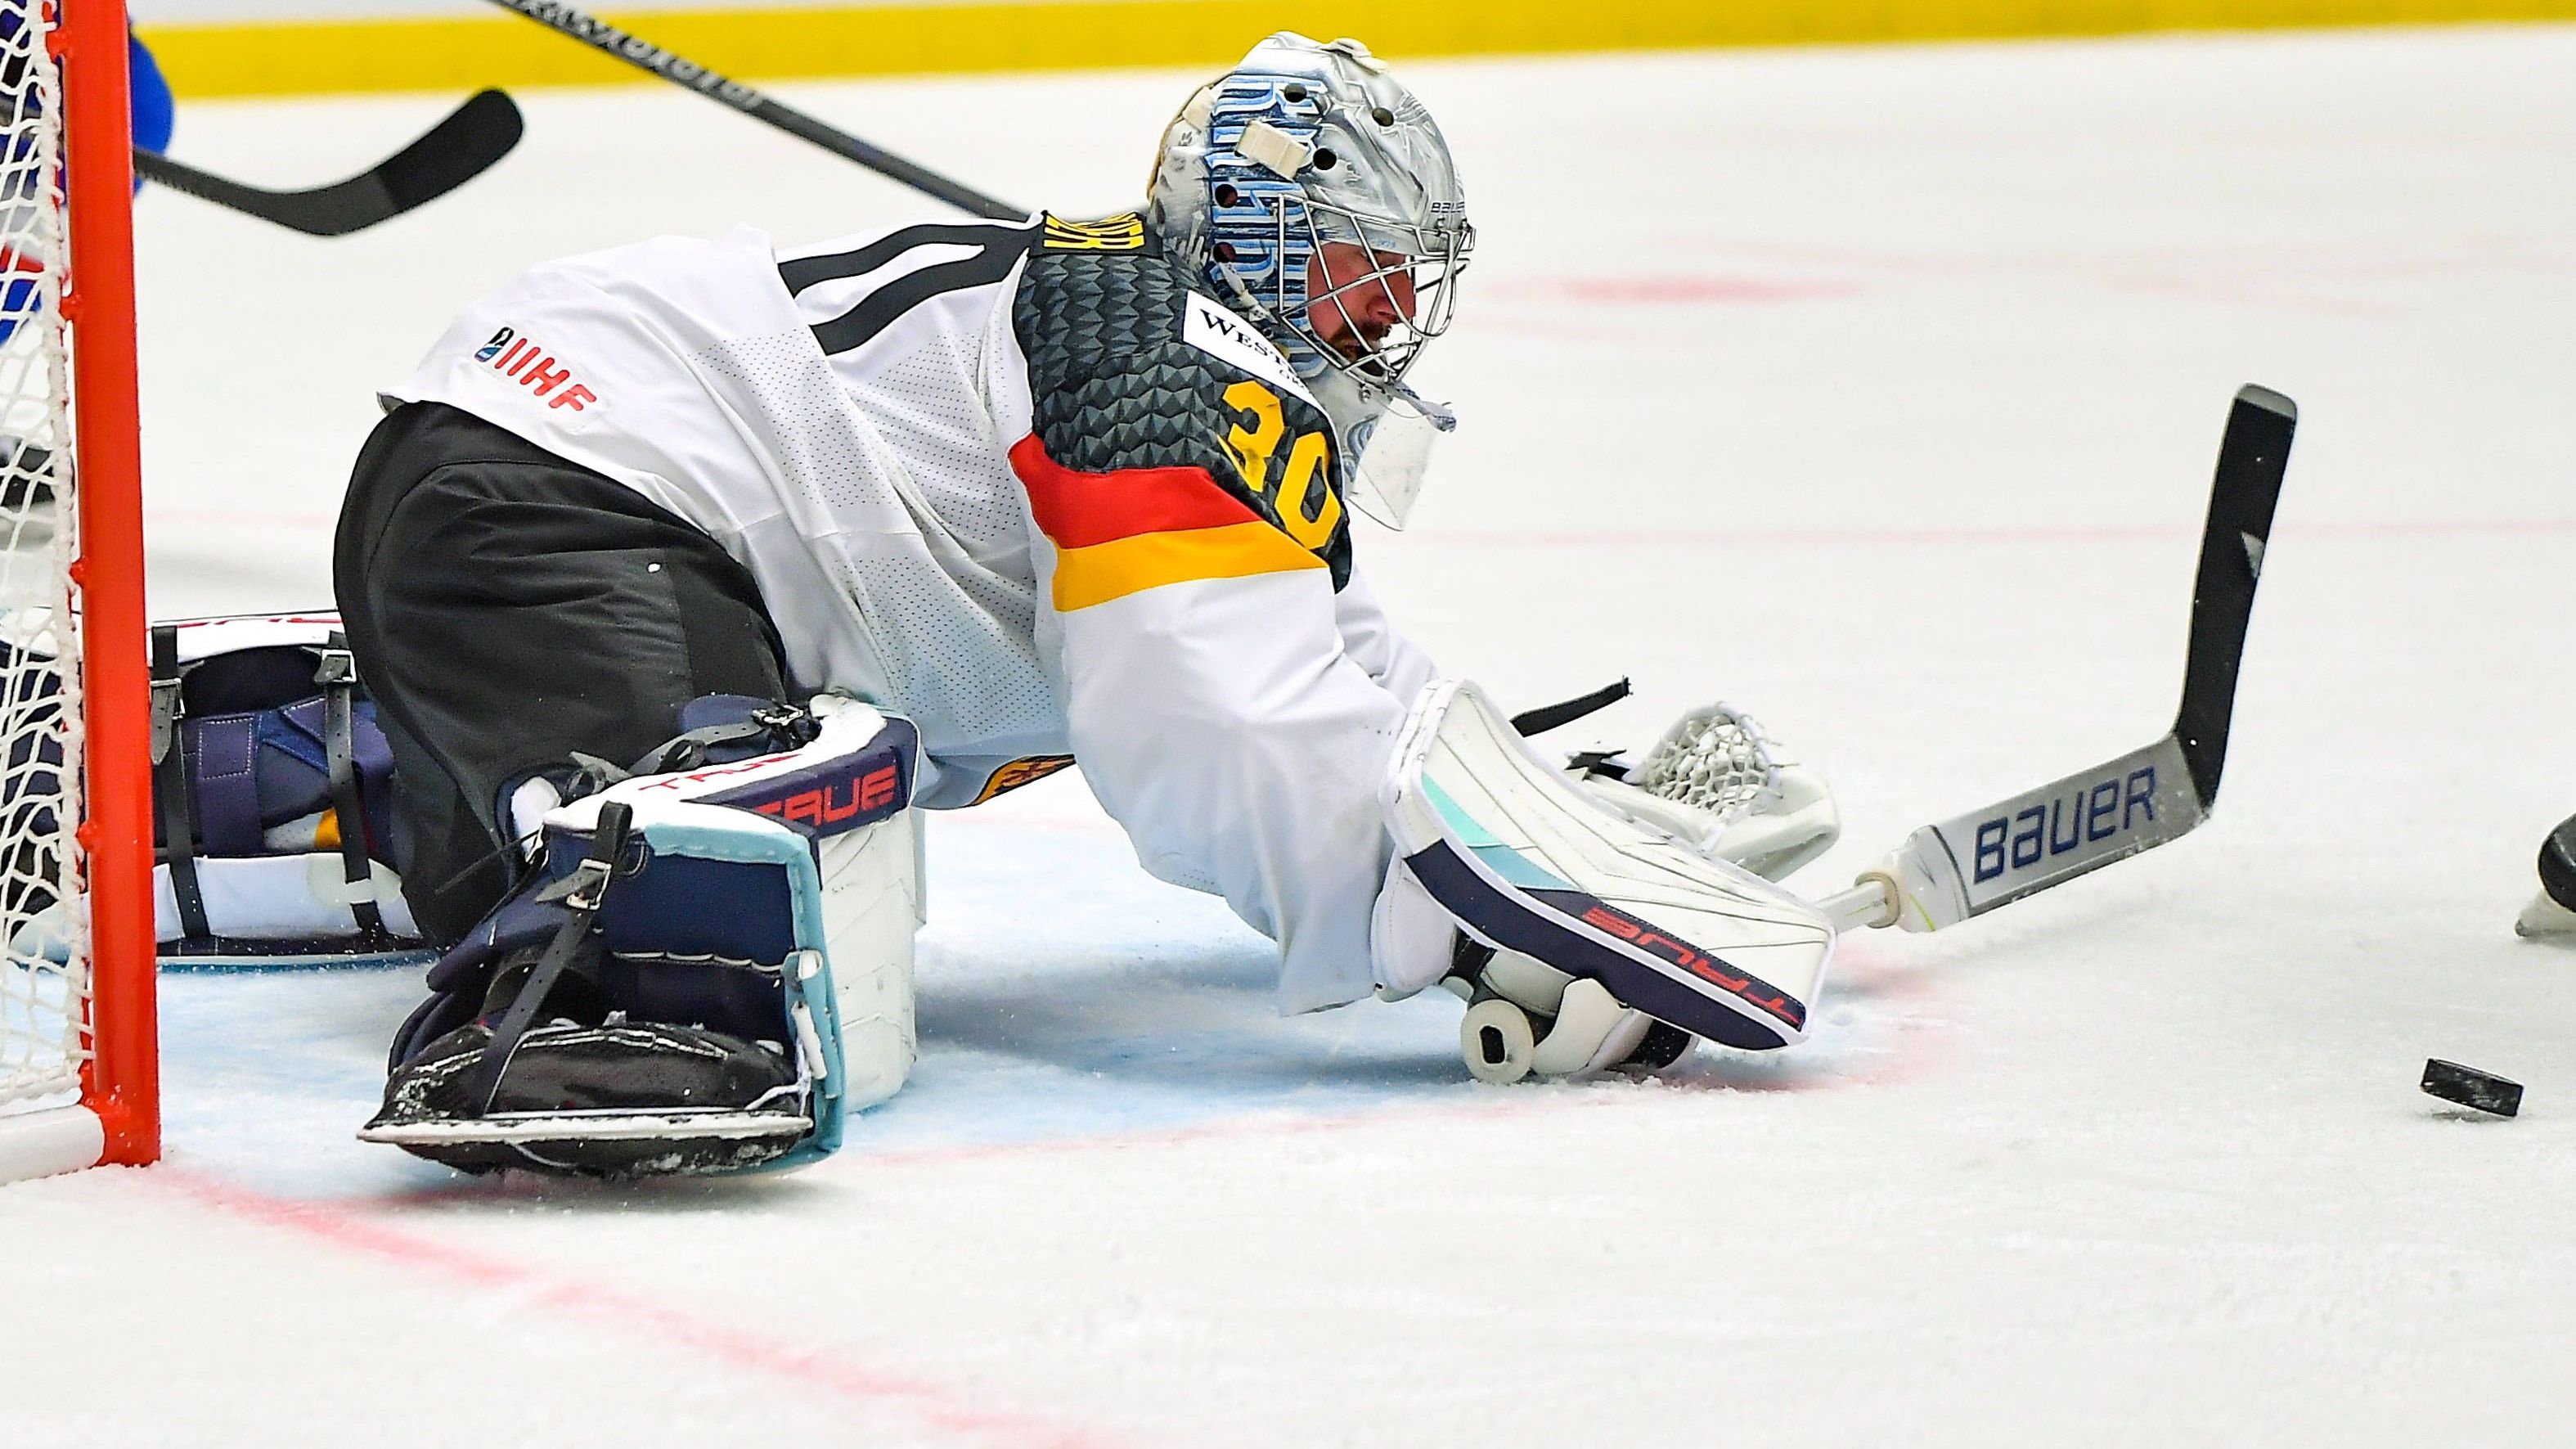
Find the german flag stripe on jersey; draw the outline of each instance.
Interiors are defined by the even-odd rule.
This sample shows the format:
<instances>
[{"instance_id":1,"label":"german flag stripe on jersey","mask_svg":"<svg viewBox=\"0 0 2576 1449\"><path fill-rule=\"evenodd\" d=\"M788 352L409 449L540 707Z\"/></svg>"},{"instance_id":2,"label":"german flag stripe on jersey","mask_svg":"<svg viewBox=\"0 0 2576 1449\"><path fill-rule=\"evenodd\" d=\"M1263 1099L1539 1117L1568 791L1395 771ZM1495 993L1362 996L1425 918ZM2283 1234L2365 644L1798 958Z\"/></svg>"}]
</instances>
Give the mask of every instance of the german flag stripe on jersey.
<instances>
[{"instance_id":1,"label":"german flag stripe on jersey","mask_svg":"<svg viewBox=\"0 0 2576 1449\"><path fill-rule=\"evenodd\" d=\"M1089 473L1059 467L1034 433L1015 444L1009 457L1029 496L1037 525L1059 549L1052 598L1058 612L1071 612L1171 583L1323 568L1327 565L1222 487L1201 467L1172 467Z\"/></svg>"}]
</instances>

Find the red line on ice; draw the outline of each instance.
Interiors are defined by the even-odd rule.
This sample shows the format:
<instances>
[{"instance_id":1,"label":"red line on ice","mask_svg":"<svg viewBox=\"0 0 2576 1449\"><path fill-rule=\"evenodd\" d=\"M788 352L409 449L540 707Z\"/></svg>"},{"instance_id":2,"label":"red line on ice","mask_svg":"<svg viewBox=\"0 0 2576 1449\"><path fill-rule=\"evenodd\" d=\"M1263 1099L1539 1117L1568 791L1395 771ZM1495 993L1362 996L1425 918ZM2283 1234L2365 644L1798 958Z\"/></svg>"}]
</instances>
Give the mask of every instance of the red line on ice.
<instances>
[{"instance_id":1,"label":"red line on ice","mask_svg":"<svg viewBox=\"0 0 2576 1449\"><path fill-rule=\"evenodd\" d=\"M1004 1409L976 1407L963 1394L906 1376L859 1365L832 1351L789 1349L776 1336L698 1318L617 1290L548 1273L538 1268L452 1246L367 1220L357 1213L313 1202L276 1198L164 1163L149 1172L149 1180L233 1216L481 1288L506 1288L532 1293L534 1301L573 1316L606 1322L658 1345L690 1349L731 1369L828 1391L844 1399L897 1408L927 1427L965 1439L1058 1449L1102 1449L1111 1442L1095 1434Z\"/></svg>"},{"instance_id":2,"label":"red line on ice","mask_svg":"<svg viewBox=\"0 0 2576 1449\"><path fill-rule=\"evenodd\" d=\"M1439 530L1406 534L1407 542L1475 547L1602 548L1749 546L1968 546L2045 543L2130 543L2197 539L2197 525L2066 525L1939 528L1543 531L1487 530ZM2533 518L2529 519L2425 520L2294 524L2278 529L2274 537L2299 541L2342 541L2460 536L2576 533L2576 518Z\"/></svg>"},{"instance_id":3,"label":"red line on ice","mask_svg":"<svg viewBox=\"0 0 2576 1449\"><path fill-rule=\"evenodd\" d=\"M1739 274L1696 274L1692 275L1627 275L1556 278L1499 284L1491 291L1500 303L1531 301L1645 305L1666 304L1731 304L1838 299L1858 295L1869 289L1865 283L1842 278L1770 277Z\"/></svg>"}]
</instances>

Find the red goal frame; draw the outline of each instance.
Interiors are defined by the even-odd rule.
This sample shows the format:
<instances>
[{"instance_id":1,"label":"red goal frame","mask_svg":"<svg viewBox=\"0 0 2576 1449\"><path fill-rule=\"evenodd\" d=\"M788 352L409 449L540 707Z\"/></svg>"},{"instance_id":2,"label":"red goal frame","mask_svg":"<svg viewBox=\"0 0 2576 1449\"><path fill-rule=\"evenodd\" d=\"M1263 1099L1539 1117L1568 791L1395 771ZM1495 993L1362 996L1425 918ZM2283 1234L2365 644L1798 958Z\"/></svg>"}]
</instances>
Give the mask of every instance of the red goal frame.
<instances>
[{"instance_id":1,"label":"red goal frame","mask_svg":"<svg viewBox=\"0 0 2576 1449\"><path fill-rule=\"evenodd\" d=\"M53 38L64 76L69 261L62 315L73 333L72 371L80 545L70 576L81 597L87 817L78 827L91 906L90 1058L83 1067L83 1104L101 1123L101 1163L145 1164L160 1156L160 1129L148 673L134 283L132 138L127 18L123 0L61 0L63 21Z\"/></svg>"},{"instance_id":2,"label":"red goal frame","mask_svg":"<svg viewBox=\"0 0 2576 1449\"><path fill-rule=\"evenodd\" d=\"M79 552L67 567L78 620L84 818L75 826L82 895L88 905L79 1105L0 1117L0 1181L105 1164L150 1164L161 1153L150 754L152 732L144 583L133 257L131 125L127 18L122 0L50 0L56 23L44 39L61 77L65 255L59 318L68 335L73 495Z\"/></svg>"}]
</instances>

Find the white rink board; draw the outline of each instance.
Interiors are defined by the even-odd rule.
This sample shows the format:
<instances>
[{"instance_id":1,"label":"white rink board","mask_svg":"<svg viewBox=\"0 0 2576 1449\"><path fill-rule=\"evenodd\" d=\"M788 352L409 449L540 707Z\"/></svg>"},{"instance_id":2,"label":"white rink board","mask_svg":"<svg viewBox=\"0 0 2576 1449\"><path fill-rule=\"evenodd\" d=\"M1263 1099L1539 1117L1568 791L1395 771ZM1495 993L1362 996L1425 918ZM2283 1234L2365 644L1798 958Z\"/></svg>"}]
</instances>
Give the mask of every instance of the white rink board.
<instances>
[{"instance_id":1,"label":"white rink board","mask_svg":"<svg viewBox=\"0 0 2576 1449\"><path fill-rule=\"evenodd\" d=\"M2539 835L2576 805L2575 688L2553 642L2575 599L2576 27L1443 65L1413 75L1456 141L1483 239L1457 329L1425 366L1466 418L1412 535L1359 540L1381 593L1444 662L1520 707L1633 674L1641 692L1599 731L1632 743L1714 694L1753 708L1837 781L1849 836L1805 881L1827 890L1914 826L2135 746L2165 729L2179 675L2192 552L2229 393L2256 380L2296 398L2303 420L2254 622L2222 808L2193 838L1941 936L1851 941L1806 1047L1769 1059L1707 1055L1670 1084L1488 1090L1464 1082L1445 998L1280 1022L1267 1014L1265 948L1210 902L1150 882L1070 780L933 827L919 1074L836 1160L782 1181L612 1189L465 1181L353 1140L414 981L386 974L167 979L171 1160L0 1191L10 1321L119 1351L13 1349L0 1443L311 1443L1049 1445L2481 1445L2550 1443L2576 1408L2576 956L2512 939ZM530 140L500 171L417 216L342 242L309 242L155 191L140 206L153 593L159 613L311 604L327 597L330 520L371 404L472 293L541 256L744 219L805 239L926 215L887 185L677 93L530 94ZM1125 204L1183 75L785 87L789 100L1004 196L1076 212ZM273 185L341 176L427 125L445 101L194 107L175 154ZM2520 1121L2462 1121L2413 1089L2436 1054L2527 1082Z\"/></svg>"}]
</instances>

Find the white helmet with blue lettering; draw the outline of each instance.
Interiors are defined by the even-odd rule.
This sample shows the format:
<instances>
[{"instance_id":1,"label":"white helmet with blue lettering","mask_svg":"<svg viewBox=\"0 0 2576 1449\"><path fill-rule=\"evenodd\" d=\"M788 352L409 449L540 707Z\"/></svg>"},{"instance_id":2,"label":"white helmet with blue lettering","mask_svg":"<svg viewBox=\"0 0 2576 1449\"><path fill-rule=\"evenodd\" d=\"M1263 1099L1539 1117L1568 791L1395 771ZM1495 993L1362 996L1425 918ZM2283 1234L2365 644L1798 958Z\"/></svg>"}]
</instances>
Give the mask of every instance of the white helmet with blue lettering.
<instances>
[{"instance_id":1,"label":"white helmet with blue lettering","mask_svg":"<svg viewBox=\"0 0 2576 1449\"><path fill-rule=\"evenodd\" d=\"M1150 190L1148 218L1168 254L1274 342L1332 415L1353 468L1352 500L1382 522L1399 528L1417 492L1431 434L1455 426L1446 410L1415 395L1403 382L1428 340L1446 330L1453 313L1456 281L1475 239L1448 146L1425 107L1357 40L1321 44L1290 31L1262 40L1237 67L1194 94L1165 132ZM1329 270L1317 259L1338 242Z\"/></svg>"}]
</instances>

